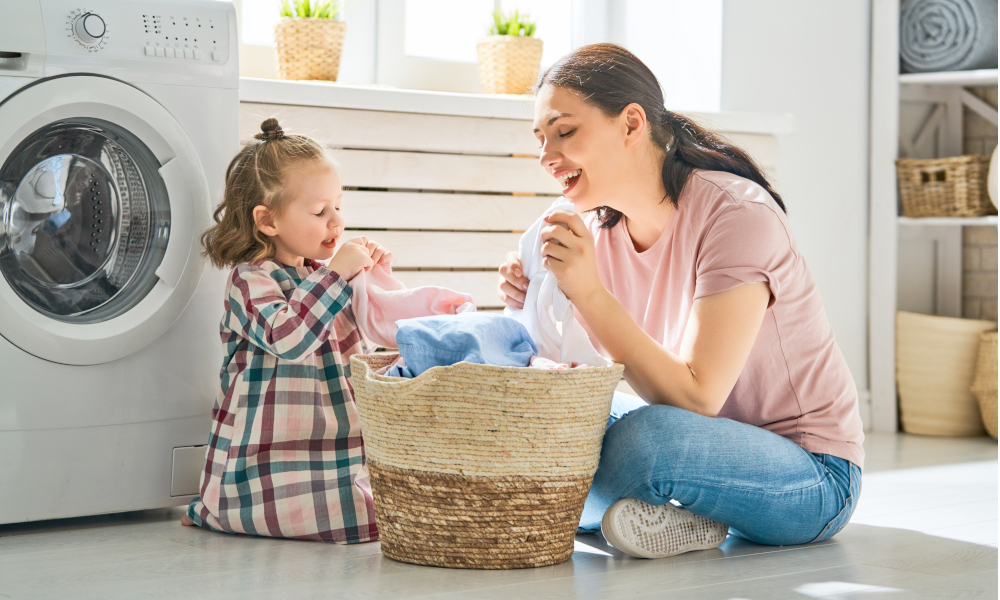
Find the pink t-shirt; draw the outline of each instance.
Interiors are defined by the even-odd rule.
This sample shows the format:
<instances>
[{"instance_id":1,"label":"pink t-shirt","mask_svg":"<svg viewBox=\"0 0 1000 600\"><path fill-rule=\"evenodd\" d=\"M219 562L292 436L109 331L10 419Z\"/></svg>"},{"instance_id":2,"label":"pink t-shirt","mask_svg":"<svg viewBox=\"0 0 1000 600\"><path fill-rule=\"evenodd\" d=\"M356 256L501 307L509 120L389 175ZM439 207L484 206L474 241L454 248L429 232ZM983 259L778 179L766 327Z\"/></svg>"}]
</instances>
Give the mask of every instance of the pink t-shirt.
<instances>
[{"instance_id":1,"label":"pink t-shirt","mask_svg":"<svg viewBox=\"0 0 1000 600\"><path fill-rule=\"evenodd\" d=\"M863 467L863 433L858 407L857 388L836 342L816 285L797 246L784 213L764 189L749 180L725 172L694 171L678 201L679 206L659 239L643 253L635 251L623 218L613 229L600 229L594 217L588 220L596 242L597 267L603 284L645 332L674 353L678 353L694 300L750 283L767 282L773 297L743 370L718 416L764 428L787 438L808 451L841 457Z\"/></svg>"}]
</instances>

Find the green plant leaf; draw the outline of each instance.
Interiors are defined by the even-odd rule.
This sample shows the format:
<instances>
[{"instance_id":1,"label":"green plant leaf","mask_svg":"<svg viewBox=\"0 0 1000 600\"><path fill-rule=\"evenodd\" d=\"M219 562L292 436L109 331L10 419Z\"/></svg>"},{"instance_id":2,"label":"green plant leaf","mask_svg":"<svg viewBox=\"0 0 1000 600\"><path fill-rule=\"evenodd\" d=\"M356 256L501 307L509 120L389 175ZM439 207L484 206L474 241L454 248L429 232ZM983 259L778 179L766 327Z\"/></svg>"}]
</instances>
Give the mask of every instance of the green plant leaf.
<instances>
[{"instance_id":1,"label":"green plant leaf","mask_svg":"<svg viewBox=\"0 0 1000 600\"><path fill-rule=\"evenodd\" d=\"M507 35L529 37L533 37L536 31L536 26L528 13L521 13L517 10L505 14L501 11L496 11L492 13L492 23L488 26L487 31L488 35Z\"/></svg>"},{"instance_id":2,"label":"green plant leaf","mask_svg":"<svg viewBox=\"0 0 1000 600\"><path fill-rule=\"evenodd\" d=\"M286 17L339 19L343 11L343 0L282 0L280 11L280 16Z\"/></svg>"}]
</instances>

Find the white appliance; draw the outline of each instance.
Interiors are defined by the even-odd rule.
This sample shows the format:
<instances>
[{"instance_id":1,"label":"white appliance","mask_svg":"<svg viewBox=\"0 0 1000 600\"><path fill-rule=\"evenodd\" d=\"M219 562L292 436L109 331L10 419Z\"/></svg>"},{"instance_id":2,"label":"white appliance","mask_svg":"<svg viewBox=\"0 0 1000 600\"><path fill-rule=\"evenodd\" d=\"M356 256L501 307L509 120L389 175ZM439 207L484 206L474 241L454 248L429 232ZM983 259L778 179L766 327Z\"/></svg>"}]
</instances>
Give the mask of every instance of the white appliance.
<instances>
[{"instance_id":1,"label":"white appliance","mask_svg":"<svg viewBox=\"0 0 1000 600\"><path fill-rule=\"evenodd\" d=\"M226 166L238 147L238 66L235 12L232 3L212 0L0 0L4 14L0 27L0 454L0 524L185 504L196 492L222 360L218 330L226 274L207 266L200 254L200 234L211 224L211 211L220 199Z\"/></svg>"}]
</instances>

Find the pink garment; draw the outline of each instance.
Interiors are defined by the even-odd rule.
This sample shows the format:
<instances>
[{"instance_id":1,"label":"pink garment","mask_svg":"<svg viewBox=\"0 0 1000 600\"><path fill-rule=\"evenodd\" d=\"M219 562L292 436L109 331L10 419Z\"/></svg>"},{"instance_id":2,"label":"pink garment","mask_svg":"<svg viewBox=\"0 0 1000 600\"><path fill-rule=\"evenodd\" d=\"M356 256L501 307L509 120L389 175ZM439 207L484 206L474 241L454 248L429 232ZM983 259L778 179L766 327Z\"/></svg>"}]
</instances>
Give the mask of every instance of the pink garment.
<instances>
[{"instance_id":1,"label":"pink garment","mask_svg":"<svg viewBox=\"0 0 1000 600\"><path fill-rule=\"evenodd\" d=\"M550 370L563 370L577 368L584 368L589 366L585 364L574 362L567 364L558 362L536 355L531 358L529 362L529 367Z\"/></svg>"},{"instance_id":2,"label":"pink garment","mask_svg":"<svg viewBox=\"0 0 1000 600\"><path fill-rule=\"evenodd\" d=\"M678 353L694 300L750 283L767 282L772 296L757 338L745 366L719 416L765 428L787 438L811 452L835 455L863 467L863 436L856 385L836 342L816 285L797 246L786 216L763 188L746 179L724 172L694 171L679 200L679 206L659 239L643 253L635 251L624 219L611 229L600 229L595 218L588 222L595 236L598 268L602 282L643 330L674 353Z\"/></svg>"},{"instance_id":3,"label":"pink garment","mask_svg":"<svg viewBox=\"0 0 1000 600\"><path fill-rule=\"evenodd\" d=\"M352 302L359 328L364 336L373 343L386 348L396 348L395 336L397 331L396 320L444 314L454 314L476 310L472 296L445 288L430 286L408 289L392 276L390 268L377 265L368 271L362 271L348 282L352 290Z\"/></svg>"}]
</instances>

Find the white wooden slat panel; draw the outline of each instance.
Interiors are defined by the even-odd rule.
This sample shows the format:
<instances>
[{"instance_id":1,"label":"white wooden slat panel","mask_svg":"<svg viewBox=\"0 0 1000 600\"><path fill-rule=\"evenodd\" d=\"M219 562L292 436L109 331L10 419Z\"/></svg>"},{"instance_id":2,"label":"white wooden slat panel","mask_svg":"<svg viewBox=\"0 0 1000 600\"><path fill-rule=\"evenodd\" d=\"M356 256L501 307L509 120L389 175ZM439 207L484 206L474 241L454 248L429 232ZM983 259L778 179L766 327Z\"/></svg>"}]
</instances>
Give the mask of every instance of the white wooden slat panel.
<instances>
[{"instance_id":1,"label":"white wooden slat panel","mask_svg":"<svg viewBox=\"0 0 1000 600\"><path fill-rule=\"evenodd\" d=\"M341 177L344 186L428 190L479 191L483 192L561 194L561 188L556 179L546 173L535 158L523 158L360 150L339 150L334 155L341 164Z\"/></svg>"},{"instance_id":2,"label":"white wooden slat panel","mask_svg":"<svg viewBox=\"0 0 1000 600\"><path fill-rule=\"evenodd\" d=\"M393 266L403 268L473 268L498 269L508 252L517 250L520 234L514 233L448 232L368 231L347 230L344 235L345 240L361 235L375 241L393 253Z\"/></svg>"},{"instance_id":3,"label":"white wooden slat panel","mask_svg":"<svg viewBox=\"0 0 1000 600\"><path fill-rule=\"evenodd\" d=\"M499 277L498 271L494 269L489 271L401 271L397 270L393 272L394 277L403 283L409 288L424 286L439 286L470 294L478 307L502 307L503 305L497 294L497 288Z\"/></svg>"},{"instance_id":4,"label":"white wooden slat panel","mask_svg":"<svg viewBox=\"0 0 1000 600\"><path fill-rule=\"evenodd\" d=\"M759 166L765 169L774 169L778 163L778 140L775 136L765 134L733 133L719 132L736 145L749 153Z\"/></svg>"},{"instance_id":5,"label":"white wooden slat panel","mask_svg":"<svg viewBox=\"0 0 1000 600\"><path fill-rule=\"evenodd\" d=\"M252 103L240 103L240 138L246 142L260 131L260 123L268 117L276 117L286 132L307 135L332 148L358 148L494 155L528 154L537 156L539 152L538 144L532 132L530 104L525 110L526 120L467 117L270 104Z\"/></svg>"},{"instance_id":6,"label":"white wooden slat panel","mask_svg":"<svg viewBox=\"0 0 1000 600\"><path fill-rule=\"evenodd\" d=\"M524 231L552 204L553 198L548 196L536 197L501 195L392 192L379 192L348 190L344 192L342 210L346 221L351 227L360 228L462 230Z\"/></svg>"}]
</instances>

